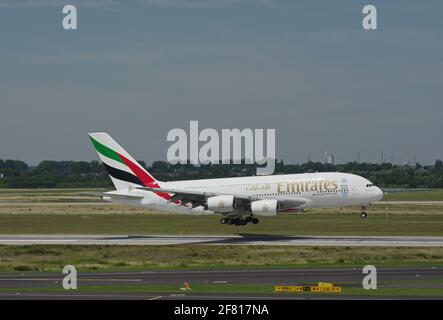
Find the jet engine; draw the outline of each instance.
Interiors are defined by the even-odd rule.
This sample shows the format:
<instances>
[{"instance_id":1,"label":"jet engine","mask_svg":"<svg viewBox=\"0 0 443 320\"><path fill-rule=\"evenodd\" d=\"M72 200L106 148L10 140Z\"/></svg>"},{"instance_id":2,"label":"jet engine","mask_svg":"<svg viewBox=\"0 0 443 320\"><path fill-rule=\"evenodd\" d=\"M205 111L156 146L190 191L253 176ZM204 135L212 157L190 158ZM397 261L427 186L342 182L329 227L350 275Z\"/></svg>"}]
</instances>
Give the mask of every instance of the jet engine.
<instances>
[{"instance_id":1,"label":"jet engine","mask_svg":"<svg viewBox=\"0 0 443 320\"><path fill-rule=\"evenodd\" d=\"M207 209L218 213L226 213L234 211L235 207L235 197L230 195L222 195L218 196L214 196L207 199L207 201L206 205Z\"/></svg>"},{"instance_id":2,"label":"jet engine","mask_svg":"<svg viewBox=\"0 0 443 320\"><path fill-rule=\"evenodd\" d=\"M251 210L253 215L260 216L274 216L277 214L278 208L278 201L274 199L264 199L266 200L261 200L253 201L251 204Z\"/></svg>"}]
</instances>

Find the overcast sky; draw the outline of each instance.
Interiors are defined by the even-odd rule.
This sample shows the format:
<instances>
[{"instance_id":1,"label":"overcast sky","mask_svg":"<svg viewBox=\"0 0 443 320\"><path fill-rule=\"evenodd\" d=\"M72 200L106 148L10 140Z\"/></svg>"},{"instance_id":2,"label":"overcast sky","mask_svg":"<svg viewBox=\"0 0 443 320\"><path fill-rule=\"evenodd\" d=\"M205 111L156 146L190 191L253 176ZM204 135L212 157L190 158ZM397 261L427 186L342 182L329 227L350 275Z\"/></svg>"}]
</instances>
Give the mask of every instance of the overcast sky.
<instances>
[{"instance_id":1,"label":"overcast sky","mask_svg":"<svg viewBox=\"0 0 443 320\"><path fill-rule=\"evenodd\" d=\"M92 160L97 158L87 138L89 131L107 131L137 159L166 161L166 152L171 143L165 139L171 128L189 129L189 120L199 120L201 128L276 128L277 158L290 162L322 160L325 147L334 154L337 162L354 161L359 151L361 161L379 162L382 150L387 160L401 162L416 155L419 162L430 163L443 156L443 1L339 1L217 0L145 0L123 1L101 0L76 1L38 0L0 0L0 157L24 160L33 164L45 159L60 160ZM69 3L77 3L79 30L67 31L62 29L62 6ZM364 31L361 25L363 4L376 4L378 11L378 31Z\"/></svg>"}]
</instances>

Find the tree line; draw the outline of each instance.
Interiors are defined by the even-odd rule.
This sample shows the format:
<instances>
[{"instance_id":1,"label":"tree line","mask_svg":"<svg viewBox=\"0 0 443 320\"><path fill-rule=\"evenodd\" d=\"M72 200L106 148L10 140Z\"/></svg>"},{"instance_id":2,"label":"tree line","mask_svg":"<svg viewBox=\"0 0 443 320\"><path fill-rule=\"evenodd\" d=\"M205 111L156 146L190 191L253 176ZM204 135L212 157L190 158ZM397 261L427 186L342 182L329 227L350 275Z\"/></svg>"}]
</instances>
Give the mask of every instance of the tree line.
<instances>
[{"instance_id":1,"label":"tree line","mask_svg":"<svg viewBox=\"0 0 443 320\"><path fill-rule=\"evenodd\" d=\"M43 161L35 166L30 166L26 162L17 160L0 160L0 188L51 188L112 187L112 183L103 165L98 161ZM353 173L365 177L379 186L384 187L417 188L443 188L443 160L436 160L434 165L423 166L419 164L413 167L406 165L394 165L390 163L377 164L352 162L341 164L327 164L311 161L299 164L286 164L282 161L276 161L276 168L274 174L282 174L331 171ZM149 171L158 179L163 181L231 177L255 175L257 164L210 164L197 166L189 164L179 164L173 165L164 161L154 161L151 166L146 166L145 162L139 161L141 165Z\"/></svg>"}]
</instances>

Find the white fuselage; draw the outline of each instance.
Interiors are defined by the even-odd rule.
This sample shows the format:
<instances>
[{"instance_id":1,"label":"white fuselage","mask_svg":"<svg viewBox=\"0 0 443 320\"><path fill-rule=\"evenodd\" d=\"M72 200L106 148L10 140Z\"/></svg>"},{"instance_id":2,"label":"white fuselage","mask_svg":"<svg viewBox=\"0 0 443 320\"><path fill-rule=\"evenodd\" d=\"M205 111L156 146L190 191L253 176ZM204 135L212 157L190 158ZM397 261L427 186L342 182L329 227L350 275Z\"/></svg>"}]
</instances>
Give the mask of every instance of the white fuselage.
<instances>
[{"instance_id":1,"label":"white fuselage","mask_svg":"<svg viewBox=\"0 0 443 320\"><path fill-rule=\"evenodd\" d=\"M383 196L382 190L363 177L353 174L333 172L313 173L244 177L164 182L159 183L160 187L166 189L174 189L246 196L252 199L272 199L284 201L289 200L303 200L304 204L293 208L286 209L281 212L292 212L310 208L328 208L350 206L367 206L372 202L380 200ZM110 191L109 194L134 194L144 197L132 200L114 198L103 196L104 200L128 205L139 206L158 211L194 214L213 214L214 212L205 209L201 206L194 208L185 204L172 202L154 192L135 189Z\"/></svg>"}]
</instances>

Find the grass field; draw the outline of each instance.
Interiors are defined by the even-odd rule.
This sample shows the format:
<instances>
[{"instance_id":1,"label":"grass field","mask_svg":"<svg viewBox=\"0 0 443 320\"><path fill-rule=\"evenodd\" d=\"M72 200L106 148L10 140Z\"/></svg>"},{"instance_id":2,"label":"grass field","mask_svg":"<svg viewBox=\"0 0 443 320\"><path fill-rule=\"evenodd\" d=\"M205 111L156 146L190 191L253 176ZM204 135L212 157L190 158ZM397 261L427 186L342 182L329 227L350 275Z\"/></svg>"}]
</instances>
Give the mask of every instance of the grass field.
<instances>
[{"instance_id":1,"label":"grass field","mask_svg":"<svg viewBox=\"0 0 443 320\"><path fill-rule=\"evenodd\" d=\"M406 192L398 192L388 193L384 195L384 201L443 201L443 189L434 189L436 190L428 191Z\"/></svg>"},{"instance_id":2,"label":"grass field","mask_svg":"<svg viewBox=\"0 0 443 320\"><path fill-rule=\"evenodd\" d=\"M302 214L262 218L260 224L236 227L219 224L220 216L202 216L178 215L151 212L145 209L105 204L97 204L97 197L85 196L82 192L101 192L101 189L0 189L0 234L169 234L251 234L294 235L416 235L443 236L443 204L424 205L404 204L375 204L368 209L369 217L363 221L359 216L359 208L314 209ZM439 200L443 199L443 190L390 194L388 200L404 200L404 195L408 194L415 201L424 201L424 199Z\"/></svg>"},{"instance_id":3,"label":"grass field","mask_svg":"<svg viewBox=\"0 0 443 320\"><path fill-rule=\"evenodd\" d=\"M215 235L242 234L281 235L392 235L443 236L443 206L372 206L369 211L369 216L364 220L360 218L358 208L335 209L329 210L325 209L313 210L304 214L292 215L283 215L275 217L261 217L259 225L235 226L221 225L219 221L220 217L211 215L197 216L151 213L145 210L109 205L54 205L39 206L26 205L14 206L0 206L0 234L129 234L133 235L148 234L188 235L195 234Z\"/></svg>"},{"instance_id":4,"label":"grass field","mask_svg":"<svg viewBox=\"0 0 443 320\"><path fill-rule=\"evenodd\" d=\"M215 269L238 268L290 268L311 266L324 267L360 266L371 264L378 266L443 266L443 248L437 247L433 248L381 247L376 248L366 247L333 247L297 246L247 246L237 245L229 246L189 245L145 246L95 246L35 245L33 246L0 246L0 271L4 272L15 271L51 271L60 272L65 264L73 264L80 271L154 270L165 269Z\"/></svg>"}]
</instances>

